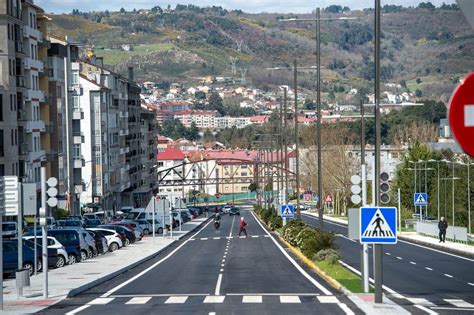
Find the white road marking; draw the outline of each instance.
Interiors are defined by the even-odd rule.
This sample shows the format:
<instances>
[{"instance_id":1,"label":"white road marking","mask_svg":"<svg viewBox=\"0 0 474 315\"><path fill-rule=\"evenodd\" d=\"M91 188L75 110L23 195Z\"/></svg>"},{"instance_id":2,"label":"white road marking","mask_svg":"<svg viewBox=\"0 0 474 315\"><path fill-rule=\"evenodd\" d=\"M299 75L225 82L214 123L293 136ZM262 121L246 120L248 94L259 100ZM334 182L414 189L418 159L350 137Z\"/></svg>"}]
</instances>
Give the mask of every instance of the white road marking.
<instances>
[{"instance_id":1,"label":"white road marking","mask_svg":"<svg viewBox=\"0 0 474 315\"><path fill-rule=\"evenodd\" d=\"M170 296L165 302L165 304L183 304L187 301L188 297L189 296Z\"/></svg>"},{"instance_id":2,"label":"white road marking","mask_svg":"<svg viewBox=\"0 0 474 315\"><path fill-rule=\"evenodd\" d=\"M459 311L457 312L461 311L468 311L472 312L474 310L471 308L461 308L445 307L432 307L432 309L441 310L442 310Z\"/></svg>"},{"instance_id":3,"label":"white road marking","mask_svg":"<svg viewBox=\"0 0 474 315\"><path fill-rule=\"evenodd\" d=\"M410 264L415 265L416 265L416 262L411 261Z\"/></svg>"},{"instance_id":4,"label":"white road marking","mask_svg":"<svg viewBox=\"0 0 474 315\"><path fill-rule=\"evenodd\" d=\"M87 303L87 304L92 305L105 305L109 303L115 299L113 298L97 298L93 300Z\"/></svg>"},{"instance_id":5,"label":"white road marking","mask_svg":"<svg viewBox=\"0 0 474 315\"><path fill-rule=\"evenodd\" d=\"M402 260L403 258L399 256L395 257L399 260Z\"/></svg>"},{"instance_id":6,"label":"white road marking","mask_svg":"<svg viewBox=\"0 0 474 315\"><path fill-rule=\"evenodd\" d=\"M420 305L429 307L433 306L437 306L435 304L431 302L426 299L422 298L406 298L407 300L416 305Z\"/></svg>"},{"instance_id":7,"label":"white road marking","mask_svg":"<svg viewBox=\"0 0 474 315\"><path fill-rule=\"evenodd\" d=\"M436 315L439 314L426 307L421 305L415 305L413 306L431 315Z\"/></svg>"},{"instance_id":8,"label":"white road marking","mask_svg":"<svg viewBox=\"0 0 474 315\"><path fill-rule=\"evenodd\" d=\"M239 238L242 238L240 239L245 238L246 238L246 236L239 236Z\"/></svg>"},{"instance_id":9,"label":"white road marking","mask_svg":"<svg viewBox=\"0 0 474 315\"><path fill-rule=\"evenodd\" d=\"M75 309L74 310L67 313L64 315L74 315L92 306L90 305L84 305L80 307Z\"/></svg>"},{"instance_id":10,"label":"white road marking","mask_svg":"<svg viewBox=\"0 0 474 315\"><path fill-rule=\"evenodd\" d=\"M212 239L217 240L221 239L219 238L221 237L215 237Z\"/></svg>"},{"instance_id":11,"label":"white road marking","mask_svg":"<svg viewBox=\"0 0 474 315\"><path fill-rule=\"evenodd\" d=\"M229 238L233 238L232 237L232 232L235 219L235 215L232 220L232 222L229 234ZM230 243L230 239L229 240Z\"/></svg>"},{"instance_id":12,"label":"white road marking","mask_svg":"<svg viewBox=\"0 0 474 315\"><path fill-rule=\"evenodd\" d=\"M132 305L141 304L145 304L152 298L150 297L134 297L124 304Z\"/></svg>"},{"instance_id":13,"label":"white road marking","mask_svg":"<svg viewBox=\"0 0 474 315\"><path fill-rule=\"evenodd\" d=\"M425 267L426 270L433 271L433 269L429 267Z\"/></svg>"},{"instance_id":14,"label":"white road marking","mask_svg":"<svg viewBox=\"0 0 474 315\"><path fill-rule=\"evenodd\" d=\"M222 276L223 276L221 272L218 277L218 279L216 285L215 291L215 295L218 296L220 295L220 291L222 280Z\"/></svg>"},{"instance_id":15,"label":"white road marking","mask_svg":"<svg viewBox=\"0 0 474 315\"><path fill-rule=\"evenodd\" d=\"M264 237L268 238L272 237L269 235L264 235Z\"/></svg>"},{"instance_id":16,"label":"white road marking","mask_svg":"<svg viewBox=\"0 0 474 315\"><path fill-rule=\"evenodd\" d=\"M473 286L474 286L474 283L468 283L468 285Z\"/></svg>"},{"instance_id":17,"label":"white road marking","mask_svg":"<svg viewBox=\"0 0 474 315\"><path fill-rule=\"evenodd\" d=\"M341 309L346 313L344 314L350 315L354 315L355 313L344 303L340 303L338 304Z\"/></svg>"},{"instance_id":18,"label":"white road marking","mask_svg":"<svg viewBox=\"0 0 474 315\"><path fill-rule=\"evenodd\" d=\"M349 238L349 237L346 236L342 234L335 234L335 235L346 239L352 242L356 243L358 241Z\"/></svg>"},{"instance_id":19,"label":"white road marking","mask_svg":"<svg viewBox=\"0 0 474 315\"><path fill-rule=\"evenodd\" d=\"M320 296L320 294L318 293L228 293L225 295L230 296L252 296L256 295L267 296Z\"/></svg>"},{"instance_id":20,"label":"white road marking","mask_svg":"<svg viewBox=\"0 0 474 315\"><path fill-rule=\"evenodd\" d=\"M223 272L224 270L225 269L220 269L220 272Z\"/></svg>"},{"instance_id":21,"label":"white road marking","mask_svg":"<svg viewBox=\"0 0 474 315\"><path fill-rule=\"evenodd\" d=\"M222 259L222 263L225 263L225 259Z\"/></svg>"},{"instance_id":22,"label":"white road marking","mask_svg":"<svg viewBox=\"0 0 474 315\"><path fill-rule=\"evenodd\" d=\"M449 278L453 278L453 276L448 274L445 274L443 275Z\"/></svg>"},{"instance_id":23,"label":"white road marking","mask_svg":"<svg viewBox=\"0 0 474 315\"><path fill-rule=\"evenodd\" d=\"M225 265L226 264L221 264L221 267L224 267Z\"/></svg>"},{"instance_id":24,"label":"white road marking","mask_svg":"<svg viewBox=\"0 0 474 315\"><path fill-rule=\"evenodd\" d=\"M216 312L209 312L209 315L216 315Z\"/></svg>"},{"instance_id":25,"label":"white road marking","mask_svg":"<svg viewBox=\"0 0 474 315\"><path fill-rule=\"evenodd\" d=\"M301 303L299 296L280 296L280 302L285 304L290 303Z\"/></svg>"},{"instance_id":26,"label":"white road marking","mask_svg":"<svg viewBox=\"0 0 474 315\"><path fill-rule=\"evenodd\" d=\"M339 300L334 296L318 296L317 299L318 299L320 303L339 303Z\"/></svg>"},{"instance_id":27,"label":"white road marking","mask_svg":"<svg viewBox=\"0 0 474 315\"><path fill-rule=\"evenodd\" d=\"M201 240L208 240L208 238L201 238Z\"/></svg>"},{"instance_id":28,"label":"white road marking","mask_svg":"<svg viewBox=\"0 0 474 315\"><path fill-rule=\"evenodd\" d=\"M282 247L269 233L255 216L254 212L250 212L256 221L260 226L262 230L266 232L266 236L270 237L271 239L274 243L280 250L283 254L295 267L298 271L314 285L318 288L326 295L332 295L332 293L307 273L299 264L295 262L292 258Z\"/></svg>"},{"instance_id":29,"label":"white road marking","mask_svg":"<svg viewBox=\"0 0 474 315\"><path fill-rule=\"evenodd\" d=\"M155 268L163 262L167 260L168 259L180 249L185 245L186 245L189 240L189 239L185 241L175 249L166 256L154 264L138 274L117 286L108 291L100 297L104 298L109 296L123 287L129 284ZM206 224L198 231L190 238L194 238L197 235L209 225L212 221L211 219L207 224Z\"/></svg>"},{"instance_id":30,"label":"white road marking","mask_svg":"<svg viewBox=\"0 0 474 315\"><path fill-rule=\"evenodd\" d=\"M262 303L262 296L258 295L251 295L249 296L243 296L242 301L242 303Z\"/></svg>"},{"instance_id":31,"label":"white road marking","mask_svg":"<svg viewBox=\"0 0 474 315\"><path fill-rule=\"evenodd\" d=\"M391 253L388 252L384 254L387 254L385 255L391 256Z\"/></svg>"},{"instance_id":32,"label":"white road marking","mask_svg":"<svg viewBox=\"0 0 474 315\"><path fill-rule=\"evenodd\" d=\"M474 304L472 304L460 299L445 299L443 300L457 307L462 308L474 308Z\"/></svg>"},{"instance_id":33,"label":"white road marking","mask_svg":"<svg viewBox=\"0 0 474 315\"><path fill-rule=\"evenodd\" d=\"M225 296L207 296L204 300L203 304L204 303L208 304L211 303L223 303L225 298Z\"/></svg>"}]
</instances>

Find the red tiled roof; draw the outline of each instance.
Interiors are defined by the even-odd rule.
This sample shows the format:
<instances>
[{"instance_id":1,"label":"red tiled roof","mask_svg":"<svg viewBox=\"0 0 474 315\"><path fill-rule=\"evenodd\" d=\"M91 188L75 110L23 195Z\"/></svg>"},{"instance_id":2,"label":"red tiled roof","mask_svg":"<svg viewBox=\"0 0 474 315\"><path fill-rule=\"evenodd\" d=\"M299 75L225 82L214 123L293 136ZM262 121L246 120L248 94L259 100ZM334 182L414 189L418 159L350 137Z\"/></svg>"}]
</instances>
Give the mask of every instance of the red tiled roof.
<instances>
[{"instance_id":1,"label":"red tiled roof","mask_svg":"<svg viewBox=\"0 0 474 315\"><path fill-rule=\"evenodd\" d=\"M175 116L184 115L211 115L215 116L217 115L217 111L213 111L209 110L210 111L202 110L183 110L176 113L175 112Z\"/></svg>"},{"instance_id":2,"label":"red tiled roof","mask_svg":"<svg viewBox=\"0 0 474 315\"><path fill-rule=\"evenodd\" d=\"M251 122L265 122L269 120L269 116L260 115L258 116L251 116L250 119Z\"/></svg>"},{"instance_id":3,"label":"red tiled roof","mask_svg":"<svg viewBox=\"0 0 474 315\"><path fill-rule=\"evenodd\" d=\"M157 153L157 161L174 160L184 160L185 156L183 152L179 149L175 148L167 148L162 151Z\"/></svg>"}]
</instances>

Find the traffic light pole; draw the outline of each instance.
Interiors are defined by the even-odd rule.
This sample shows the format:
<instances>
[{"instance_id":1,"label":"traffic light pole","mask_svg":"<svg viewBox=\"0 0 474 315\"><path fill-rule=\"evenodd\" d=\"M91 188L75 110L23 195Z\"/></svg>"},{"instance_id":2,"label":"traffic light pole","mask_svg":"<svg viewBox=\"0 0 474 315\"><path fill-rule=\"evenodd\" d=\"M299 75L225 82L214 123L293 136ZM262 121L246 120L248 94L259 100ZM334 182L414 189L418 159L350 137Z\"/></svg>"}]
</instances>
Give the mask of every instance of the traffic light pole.
<instances>
[{"instance_id":1,"label":"traffic light pole","mask_svg":"<svg viewBox=\"0 0 474 315\"><path fill-rule=\"evenodd\" d=\"M367 174L365 156L365 143L366 145L365 136L365 110L363 102L361 100L361 109L360 107L361 115L361 168L362 190L362 205L363 207L367 206ZM364 243L362 246L361 260L362 286L365 293L369 293L369 257L368 244Z\"/></svg>"},{"instance_id":2,"label":"traffic light pole","mask_svg":"<svg viewBox=\"0 0 474 315\"><path fill-rule=\"evenodd\" d=\"M375 180L374 184L375 188L375 206L380 207L380 186L381 154L380 155L381 148L381 141L380 96L380 63L381 55L380 57L381 25L381 0L375 0L375 54L374 58L375 68L375 144ZM382 289L383 275L382 266L383 254L382 256L383 248L381 244L374 244L374 263L375 297L375 303L383 303L383 293Z\"/></svg>"},{"instance_id":3,"label":"traffic light pole","mask_svg":"<svg viewBox=\"0 0 474 315\"><path fill-rule=\"evenodd\" d=\"M46 299L48 298L48 261L47 238L47 227L45 223L47 223L46 217L40 218L40 219L44 220L41 225L42 227L42 261L43 267L42 265L43 277L43 298ZM41 211L45 216L46 212L46 168L41 166L41 205L42 211ZM35 270L37 267L35 265Z\"/></svg>"}]
</instances>

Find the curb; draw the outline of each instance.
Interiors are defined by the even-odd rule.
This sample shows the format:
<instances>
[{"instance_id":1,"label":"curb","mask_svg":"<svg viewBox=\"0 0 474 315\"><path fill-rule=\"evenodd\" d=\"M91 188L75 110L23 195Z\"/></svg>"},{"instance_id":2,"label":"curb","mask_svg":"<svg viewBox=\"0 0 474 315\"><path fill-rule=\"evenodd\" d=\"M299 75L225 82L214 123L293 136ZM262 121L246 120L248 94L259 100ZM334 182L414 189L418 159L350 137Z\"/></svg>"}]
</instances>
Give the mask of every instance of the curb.
<instances>
[{"instance_id":1,"label":"curb","mask_svg":"<svg viewBox=\"0 0 474 315\"><path fill-rule=\"evenodd\" d=\"M474 252L468 252L461 250L440 246L436 244L428 243L423 241L415 240L406 237L402 235L399 235L398 238L404 241L420 245L431 248L448 253L459 255L468 258L474 259Z\"/></svg>"},{"instance_id":2,"label":"curb","mask_svg":"<svg viewBox=\"0 0 474 315\"><path fill-rule=\"evenodd\" d=\"M184 234L180 237L156 252L140 260L118 270L114 272L92 281L72 290L67 294L66 298L70 298L75 296L86 291L119 275L124 273L133 268L145 262L154 258L160 254L164 251L172 246L177 242L183 237L187 235L192 233L210 220L213 217L209 217L191 230L190 229L188 233Z\"/></svg>"}]
</instances>

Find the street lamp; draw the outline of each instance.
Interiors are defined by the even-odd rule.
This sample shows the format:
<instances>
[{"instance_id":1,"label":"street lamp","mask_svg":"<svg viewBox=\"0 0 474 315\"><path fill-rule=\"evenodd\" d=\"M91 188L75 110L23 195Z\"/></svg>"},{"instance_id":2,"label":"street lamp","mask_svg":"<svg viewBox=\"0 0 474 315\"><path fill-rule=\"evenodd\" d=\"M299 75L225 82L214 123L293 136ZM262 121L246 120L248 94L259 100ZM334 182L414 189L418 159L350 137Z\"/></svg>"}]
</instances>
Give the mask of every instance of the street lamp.
<instances>
[{"instance_id":1,"label":"street lamp","mask_svg":"<svg viewBox=\"0 0 474 315\"><path fill-rule=\"evenodd\" d=\"M320 21L343 20L354 20L358 18L352 17L330 18L320 18L320 8L316 8L316 19L299 19L295 18L287 19L280 19L279 22L316 22L316 45L317 65L316 67L317 73L317 131L316 129L317 135L318 151L317 155L318 175L318 185L319 205L318 210L319 218L319 222L320 228L323 228L323 212L322 201L323 197L322 176L322 164L321 141L321 80L321 41L320 37L321 33L320 28ZM298 205L298 215L299 213L299 203ZM295 65L296 67L296 60Z\"/></svg>"}]
</instances>

